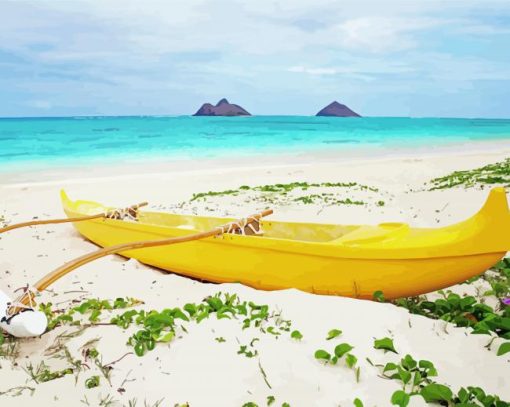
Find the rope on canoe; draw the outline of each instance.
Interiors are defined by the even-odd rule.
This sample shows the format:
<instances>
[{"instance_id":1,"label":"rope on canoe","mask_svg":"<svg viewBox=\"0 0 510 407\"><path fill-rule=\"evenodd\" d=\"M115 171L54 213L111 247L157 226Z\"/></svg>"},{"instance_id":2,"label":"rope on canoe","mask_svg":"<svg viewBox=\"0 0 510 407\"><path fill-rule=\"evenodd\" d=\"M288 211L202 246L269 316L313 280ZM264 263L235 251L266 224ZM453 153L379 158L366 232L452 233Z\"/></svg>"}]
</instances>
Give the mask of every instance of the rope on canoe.
<instances>
[{"instance_id":1,"label":"rope on canoe","mask_svg":"<svg viewBox=\"0 0 510 407\"><path fill-rule=\"evenodd\" d=\"M263 231L260 222L260 218L250 216L250 217L239 219L241 220L231 222L223 226L219 227L221 234L237 234L245 236L248 235L263 235ZM252 225L256 223L256 228ZM247 228L251 233L247 232Z\"/></svg>"},{"instance_id":2,"label":"rope on canoe","mask_svg":"<svg viewBox=\"0 0 510 407\"><path fill-rule=\"evenodd\" d=\"M27 285L19 288L14 291L15 292L22 290L23 294L17 297L14 301L7 303L8 309L18 309L17 313L10 315L8 311L5 316L3 316L0 322L4 323L9 324L12 319L16 314L28 311L33 311L36 304L34 299L38 293L37 289L27 284ZM26 301L22 302L23 299L26 299Z\"/></svg>"},{"instance_id":3,"label":"rope on canoe","mask_svg":"<svg viewBox=\"0 0 510 407\"><path fill-rule=\"evenodd\" d=\"M113 209L106 212L104 217L108 219L121 220L129 220L136 221L138 220L139 208L147 205L147 201L142 203L125 208L121 209Z\"/></svg>"}]
</instances>

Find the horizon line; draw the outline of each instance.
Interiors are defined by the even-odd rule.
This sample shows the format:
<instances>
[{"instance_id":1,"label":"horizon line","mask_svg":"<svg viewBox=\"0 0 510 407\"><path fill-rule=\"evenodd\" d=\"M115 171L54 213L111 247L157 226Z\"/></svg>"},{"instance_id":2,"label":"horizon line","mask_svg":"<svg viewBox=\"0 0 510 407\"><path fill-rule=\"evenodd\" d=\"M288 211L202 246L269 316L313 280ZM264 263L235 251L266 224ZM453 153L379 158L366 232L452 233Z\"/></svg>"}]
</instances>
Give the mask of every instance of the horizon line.
<instances>
[{"instance_id":1,"label":"horizon line","mask_svg":"<svg viewBox=\"0 0 510 407\"><path fill-rule=\"evenodd\" d=\"M193 114L151 114L127 115L107 115L98 114L94 115L75 115L53 116L0 116L0 120L33 119L74 119L97 118L141 118L145 117L158 118L188 117L209 118L239 118L262 117L312 117L346 119L361 119L368 118L372 119L379 118L397 118L420 119L454 119L477 120L510 120L510 117L478 117L474 116L470 117L448 116L363 116L359 117L319 116L315 115L271 114L263 114L259 115L253 114L248 115L230 116L215 115L207 116L196 116Z\"/></svg>"}]
</instances>

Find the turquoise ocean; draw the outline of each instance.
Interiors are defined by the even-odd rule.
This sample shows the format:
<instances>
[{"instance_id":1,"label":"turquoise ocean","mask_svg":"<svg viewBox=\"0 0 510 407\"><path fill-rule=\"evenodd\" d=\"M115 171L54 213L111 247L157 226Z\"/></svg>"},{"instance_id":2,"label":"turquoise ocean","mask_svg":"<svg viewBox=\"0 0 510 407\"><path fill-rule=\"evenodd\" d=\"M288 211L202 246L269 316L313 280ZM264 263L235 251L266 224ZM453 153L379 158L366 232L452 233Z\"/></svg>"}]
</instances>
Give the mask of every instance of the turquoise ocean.
<instances>
[{"instance_id":1,"label":"turquoise ocean","mask_svg":"<svg viewBox=\"0 0 510 407\"><path fill-rule=\"evenodd\" d=\"M96 163L112 163L129 160L145 160L189 158L218 158L235 155L298 153L369 148L424 147L449 145L456 144L460 149L468 141L510 140L510 119L449 119L427 118L339 118L286 116L220 117L193 117L187 116L151 117L79 117L57 118L0 118L0 170L8 170L16 168L40 168L57 165L69 166Z\"/></svg>"}]
</instances>

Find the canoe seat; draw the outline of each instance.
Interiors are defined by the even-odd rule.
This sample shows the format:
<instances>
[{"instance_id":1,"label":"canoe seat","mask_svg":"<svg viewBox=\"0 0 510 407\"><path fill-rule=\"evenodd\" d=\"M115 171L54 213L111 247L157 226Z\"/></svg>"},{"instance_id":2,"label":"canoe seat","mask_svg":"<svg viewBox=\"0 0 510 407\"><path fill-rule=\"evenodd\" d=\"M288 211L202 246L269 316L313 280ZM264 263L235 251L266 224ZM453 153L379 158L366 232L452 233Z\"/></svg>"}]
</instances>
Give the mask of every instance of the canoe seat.
<instances>
[{"instance_id":1,"label":"canoe seat","mask_svg":"<svg viewBox=\"0 0 510 407\"><path fill-rule=\"evenodd\" d=\"M397 237L409 230L409 225L404 223L382 223L376 226L361 226L351 232L344 235L339 238L332 241L329 243L335 244L352 245L376 242Z\"/></svg>"}]
</instances>

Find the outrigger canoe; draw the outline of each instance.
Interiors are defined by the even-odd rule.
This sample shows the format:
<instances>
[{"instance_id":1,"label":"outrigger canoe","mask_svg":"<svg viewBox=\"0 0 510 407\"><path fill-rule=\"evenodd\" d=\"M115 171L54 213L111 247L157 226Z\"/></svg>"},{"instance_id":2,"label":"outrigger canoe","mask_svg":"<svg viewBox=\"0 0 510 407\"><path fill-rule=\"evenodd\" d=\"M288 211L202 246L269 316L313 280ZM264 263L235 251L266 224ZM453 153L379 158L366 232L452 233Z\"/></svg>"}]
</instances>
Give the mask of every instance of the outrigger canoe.
<instances>
[{"instance_id":1,"label":"outrigger canoe","mask_svg":"<svg viewBox=\"0 0 510 407\"><path fill-rule=\"evenodd\" d=\"M422 294L453 285L484 272L502 258L510 248L510 218L505 189L494 187L480 211L470 218L457 224L439 228L414 228L404 223L384 223L374 226L282 222L270 220L261 221L262 235L240 235L230 234L174 245L139 249L122 252L123 256L136 259L145 264L182 275L218 283L236 282L259 289L270 290L293 288L314 293L370 299L380 289L388 299ZM84 237L102 247L137 241L163 239L182 236L212 229L233 220L226 218L182 215L158 212L140 211L136 222L101 218L73 224ZM79 200L72 202L63 190L61 196L64 209L68 217L88 216L112 209L95 202Z\"/></svg>"}]
</instances>

